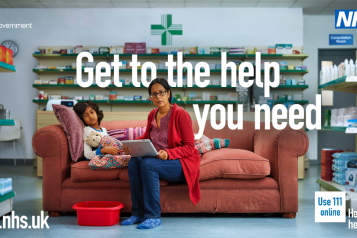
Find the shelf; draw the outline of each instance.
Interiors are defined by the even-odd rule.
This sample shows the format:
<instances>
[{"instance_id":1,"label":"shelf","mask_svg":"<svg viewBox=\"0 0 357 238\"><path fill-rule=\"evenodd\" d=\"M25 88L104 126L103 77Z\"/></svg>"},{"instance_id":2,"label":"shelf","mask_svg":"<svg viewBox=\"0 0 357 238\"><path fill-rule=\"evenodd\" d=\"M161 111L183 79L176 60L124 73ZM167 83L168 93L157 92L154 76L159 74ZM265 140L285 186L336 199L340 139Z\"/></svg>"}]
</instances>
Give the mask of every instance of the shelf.
<instances>
[{"instance_id":1,"label":"shelf","mask_svg":"<svg viewBox=\"0 0 357 238\"><path fill-rule=\"evenodd\" d=\"M0 60L0 72L7 73L12 73L16 72L16 69L14 65L6 64L8 63L2 62Z\"/></svg>"},{"instance_id":2,"label":"shelf","mask_svg":"<svg viewBox=\"0 0 357 238\"><path fill-rule=\"evenodd\" d=\"M214 101L181 101L182 104L184 102L184 104L228 104L232 103L236 104L238 102L234 101L220 101L216 100Z\"/></svg>"},{"instance_id":3,"label":"shelf","mask_svg":"<svg viewBox=\"0 0 357 238\"><path fill-rule=\"evenodd\" d=\"M193 87L184 86L185 89L229 89L236 90L236 87L232 87L229 85L226 86L228 87L223 87L220 85L207 85L206 87L202 88L196 85L191 86Z\"/></svg>"},{"instance_id":4,"label":"shelf","mask_svg":"<svg viewBox=\"0 0 357 238\"><path fill-rule=\"evenodd\" d=\"M304 60L304 59L308 58L308 54L261 54L261 58L273 58L300 59ZM79 55L75 53L73 54L33 54L33 57L38 58L52 58L67 57L71 58L76 57ZM221 58L221 54L219 53L217 54L183 54L183 57L192 58ZM172 55L175 57L178 55L175 53L161 53L159 54L135 54L139 57L167 57L168 55ZM227 54L227 58L255 58L255 54ZM93 57L113 57L118 54L92 54ZM119 54L119 57L132 57L133 54Z\"/></svg>"},{"instance_id":5,"label":"shelf","mask_svg":"<svg viewBox=\"0 0 357 238\"><path fill-rule=\"evenodd\" d=\"M308 104L308 100L278 100L274 101L274 104L281 104L291 102L297 104L302 104L300 105Z\"/></svg>"},{"instance_id":6,"label":"shelf","mask_svg":"<svg viewBox=\"0 0 357 238\"><path fill-rule=\"evenodd\" d=\"M77 84L33 84L32 86L35 88L81 88L81 86ZM198 89L229 89L236 90L236 87L232 87L228 86L227 87L223 87L220 85L209 85L203 88L198 87L197 85L193 85L192 87L189 87L185 85L182 87L170 87L173 88ZM136 87L132 84L128 85L123 84L122 87L123 88L143 88L147 89L148 88L141 84L141 86L140 87ZM88 87L89 88L100 88L98 85L94 84ZM114 85L110 85L106 88L121 88Z\"/></svg>"},{"instance_id":7,"label":"shelf","mask_svg":"<svg viewBox=\"0 0 357 238\"><path fill-rule=\"evenodd\" d=\"M342 127L330 126L321 126L321 129L318 131L333 131L340 132L344 132L346 131L346 127Z\"/></svg>"},{"instance_id":8,"label":"shelf","mask_svg":"<svg viewBox=\"0 0 357 238\"><path fill-rule=\"evenodd\" d=\"M0 119L0 126L15 126L15 123L14 119Z\"/></svg>"},{"instance_id":9,"label":"shelf","mask_svg":"<svg viewBox=\"0 0 357 238\"><path fill-rule=\"evenodd\" d=\"M191 58L219 58L219 59L221 58L221 54L184 54L184 57ZM227 58L246 58L246 54L227 54Z\"/></svg>"},{"instance_id":10,"label":"shelf","mask_svg":"<svg viewBox=\"0 0 357 238\"><path fill-rule=\"evenodd\" d=\"M279 58L296 59L300 59L304 60L304 59L308 58L308 54L261 54L261 58ZM249 54L248 53L247 58L255 58L255 54Z\"/></svg>"},{"instance_id":11,"label":"shelf","mask_svg":"<svg viewBox=\"0 0 357 238\"><path fill-rule=\"evenodd\" d=\"M76 70L78 69L33 69L33 72L38 73L36 74L43 73L76 73ZM123 72L132 73L132 69L119 69L119 72ZM166 69L157 69L156 72L159 73L166 73L169 71ZM173 71L174 73L178 71L175 68ZM140 73L141 71L141 69L138 69L137 72ZM105 72L105 70L103 69L101 69L101 72ZM151 72L151 70L149 69L147 69L147 72ZM93 70L94 73L96 71L94 67ZM111 72L114 72L114 69L111 69ZM82 72L84 72L84 69L82 69Z\"/></svg>"},{"instance_id":12,"label":"shelf","mask_svg":"<svg viewBox=\"0 0 357 238\"><path fill-rule=\"evenodd\" d=\"M77 53L69 54L35 54L34 52L33 57L38 58L73 58L78 56L78 54ZM92 54L93 57L108 57L108 54Z\"/></svg>"},{"instance_id":13,"label":"shelf","mask_svg":"<svg viewBox=\"0 0 357 238\"><path fill-rule=\"evenodd\" d=\"M177 55L178 54L170 53L161 53L159 54L136 54L138 58L139 57L168 57L168 55L173 55L175 58ZM119 58L122 57L132 57L133 54L120 54L119 53ZM109 54L107 56L109 57L113 57L114 59L114 55L118 55L118 54Z\"/></svg>"},{"instance_id":14,"label":"shelf","mask_svg":"<svg viewBox=\"0 0 357 238\"><path fill-rule=\"evenodd\" d=\"M83 88L81 87L80 85L76 84L33 84L32 86L35 88ZM123 83L122 88L145 88L145 89L147 88L142 85L140 87L136 87L132 84L128 85L124 85ZM92 85L88 87L89 88L102 88L95 84ZM106 88L121 88L114 85L110 85ZM87 88L85 88L84 88L82 89L85 89Z\"/></svg>"},{"instance_id":15,"label":"shelf","mask_svg":"<svg viewBox=\"0 0 357 238\"><path fill-rule=\"evenodd\" d=\"M318 90L327 90L343 92L354 93L356 94L357 86L357 78L356 76L350 77L345 76L340 78L339 78L324 84L320 85L319 84Z\"/></svg>"},{"instance_id":16,"label":"shelf","mask_svg":"<svg viewBox=\"0 0 357 238\"><path fill-rule=\"evenodd\" d=\"M280 73L283 74L300 74L304 75L308 73L310 71L306 70L282 70L281 68ZM263 70L262 70L263 72L265 71Z\"/></svg>"},{"instance_id":17,"label":"shelf","mask_svg":"<svg viewBox=\"0 0 357 238\"><path fill-rule=\"evenodd\" d=\"M146 104L152 104L152 101L147 100L143 101L139 100L138 101L130 100L91 100L92 102L99 103L107 103L111 104L120 103L127 104L127 103ZM37 100L33 99L33 103L46 103L50 100ZM88 100L86 100L76 100L79 102L84 102ZM72 99L62 99L65 100L74 100Z\"/></svg>"},{"instance_id":18,"label":"shelf","mask_svg":"<svg viewBox=\"0 0 357 238\"><path fill-rule=\"evenodd\" d=\"M138 104L153 104L153 102L148 100L109 100L109 103L115 103L113 104L117 103L128 104L126 103L131 104L135 103Z\"/></svg>"},{"instance_id":19,"label":"shelf","mask_svg":"<svg viewBox=\"0 0 357 238\"><path fill-rule=\"evenodd\" d=\"M275 88L273 87L270 88L271 91L279 91L277 90L282 91L303 91L309 87L308 85L279 85L279 86Z\"/></svg>"}]
</instances>

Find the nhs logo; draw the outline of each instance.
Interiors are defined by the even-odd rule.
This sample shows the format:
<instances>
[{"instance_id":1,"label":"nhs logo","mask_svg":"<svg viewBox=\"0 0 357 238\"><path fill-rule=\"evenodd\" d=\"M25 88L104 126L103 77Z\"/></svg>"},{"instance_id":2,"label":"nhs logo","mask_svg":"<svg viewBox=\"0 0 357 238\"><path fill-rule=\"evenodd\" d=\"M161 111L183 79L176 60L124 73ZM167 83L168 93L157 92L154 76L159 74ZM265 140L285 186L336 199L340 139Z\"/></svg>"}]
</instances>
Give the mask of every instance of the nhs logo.
<instances>
[{"instance_id":1,"label":"nhs logo","mask_svg":"<svg viewBox=\"0 0 357 238\"><path fill-rule=\"evenodd\" d=\"M335 28L357 28L356 23L357 25L357 10L335 10Z\"/></svg>"}]
</instances>

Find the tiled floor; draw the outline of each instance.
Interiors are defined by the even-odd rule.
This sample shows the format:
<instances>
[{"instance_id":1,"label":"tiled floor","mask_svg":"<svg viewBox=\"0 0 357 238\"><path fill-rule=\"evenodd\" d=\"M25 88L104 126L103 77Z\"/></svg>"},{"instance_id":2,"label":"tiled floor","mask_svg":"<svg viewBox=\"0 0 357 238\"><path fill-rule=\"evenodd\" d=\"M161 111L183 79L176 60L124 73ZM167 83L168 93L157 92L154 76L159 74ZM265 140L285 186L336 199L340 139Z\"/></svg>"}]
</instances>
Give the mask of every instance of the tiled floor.
<instances>
[{"instance_id":1,"label":"tiled floor","mask_svg":"<svg viewBox=\"0 0 357 238\"><path fill-rule=\"evenodd\" d=\"M36 230L32 229L0 229L0 237L84 237L88 238L93 237L143 237L147 238L152 237L158 238L163 237L196 237L287 237L353 237L357 235L357 230L348 230L348 223L314 223L314 195L318 188L316 182L320 169L318 165L314 165L309 168L306 175L306 180L299 180L299 211L295 219L286 219L269 214L265 216L248 215L216 214L205 214L163 215L163 224L155 229L147 230L142 230L136 229L136 225L128 226L117 225L109 227L86 227L78 226L75 214L70 214L55 218L48 218L49 229ZM36 177L36 172L32 165L28 165L20 164L16 167L10 164L0 164L0 177L13 177L13 187L17 194L14 200L14 208L15 214L20 216L25 215L29 218L34 215L40 215L42 208L42 179ZM352 221L357 221L357 219L352 219Z\"/></svg>"}]
</instances>

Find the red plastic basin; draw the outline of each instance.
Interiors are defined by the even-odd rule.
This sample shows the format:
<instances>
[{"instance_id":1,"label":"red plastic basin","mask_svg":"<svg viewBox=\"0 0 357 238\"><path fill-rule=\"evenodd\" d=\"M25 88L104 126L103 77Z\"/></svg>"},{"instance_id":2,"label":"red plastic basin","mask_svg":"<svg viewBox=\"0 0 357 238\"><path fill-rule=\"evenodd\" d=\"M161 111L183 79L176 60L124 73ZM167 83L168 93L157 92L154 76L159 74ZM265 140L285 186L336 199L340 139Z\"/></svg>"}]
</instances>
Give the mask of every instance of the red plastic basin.
<instances>
[{"instance_id":1,"label":"red plastic basin","mask_svg":"<svg viewBox=\"0 0 357 238\"><path fill-rule=\"evenodd\" d=\"M125 206L121 202L113 201L86 201L75 204L72 208L77 210L77 220L79 225L84 226L111 226L116 224L119 222L120 214L120 210Z\"/></svg>"}]
</instances>

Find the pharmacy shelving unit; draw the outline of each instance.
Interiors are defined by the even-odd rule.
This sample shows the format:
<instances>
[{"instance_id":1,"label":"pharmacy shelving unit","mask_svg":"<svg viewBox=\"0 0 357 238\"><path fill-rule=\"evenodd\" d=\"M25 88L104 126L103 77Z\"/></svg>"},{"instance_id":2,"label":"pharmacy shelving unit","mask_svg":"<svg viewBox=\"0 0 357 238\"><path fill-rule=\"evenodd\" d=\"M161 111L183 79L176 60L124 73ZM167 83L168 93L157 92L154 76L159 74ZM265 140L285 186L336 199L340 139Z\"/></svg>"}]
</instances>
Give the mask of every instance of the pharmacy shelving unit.
<instances>
[{"instance_id":1,"label":"pharmacy shelving unit","mask_svg":"<svg viewBox=\"0 0 357 238\"><path fill-rule=\"evenodd\" d=\"M144 98L148 98L148 93L147 88L142 85L139 87L135 87L131 84L118 88L114 85L110 85L106 88L100 88L98 85L94 84L87 88L82 88L78 85L66 85L33 84L33 88L43 91L49 95L59 95L71 97L97 95L109 96L109 92L116 92L120 95L125 96L141 95ZM105 113L104 120L143 120L147 119L148 112L154 107L151 101L124 101L100 100L95 102L99 103L101 108ZM210 85L204 88L200 88L194 85L192 88L187 86L172 88L173 96L178 93L181 97L188 96L192 92L196 92L196 97L202 98L202 92L208 92L212 95L235 93L236 87L222 87L219 85ZM78 54L32 54L38 61L38 66L44 66L71 65L76 62L76 58ZM32 69L33 73L36 74L36 79L45 80L56 80L60 77L72 76L76 79L76 69ZM290 102L305 104L309 102L303 99L303 91L308 88L308 85L282 85L276 88L272 88L271 92L280 95L289 95L298 94L302 97ZM37 100L33 99L33 103L38 104L39 108L36 114L37 118L37 130L45 126L58 123L52 112L41 111L46 106L47 100ZM309 56L305 54L290 55L278 54L272 55L262 54L262 61L285 61L292 65L299 66L303 65L303 60ZM183 62L191 61L200 62L204 61L209 64L221 64L221 54L183 54ZM228 104L236 104L236 101L178 101L177 103L187 111L193 119L195 116L192 104L199 104L201 109L203 109L203 104L215 104L219 103L225 106ZM163 65L168 59L168 54L137 54L138 62L156 62ZM252 62L256 59L254 54L227 54L227 62L232 61L245 61ZM309 71L305 70L282 70L279 72L288 78L300 80ZM112 62L114 58L114 54L92 54L95 62ZM131 81L132 75L132 69L119 69L119 78ZM221 78L221 69L211 69L209 79L211 82ZM49 49L56 50L73 48L66 46L40 46L39 49ZM167 78L168 69L157 69L157 77ZM130 62L132 58L132 54L119 54L119 60ZM245 112L243 116L244 120L254 120L254 112ZM163 47L159 51L171 52L170 51L177 48ZM91 48L100 48L97 46L87 46L82 48L87 51ZM41 177L42 173L39 168L42 168L42 164L38 163L38 173ZM304 168L299 171L299 178L303 178ZM227 70L227 79L230 79L231 70ZM294 47L294 50L298 50L302 53L302 47ZM138 79L142 78L140 68L138 71ZM147 76L150 81L151 73L148 69ZM287 101L277 101L274 103L283 103ZM87 76L85 72L83 76L84 81ZM264 74L264 68L261 73L263 79ZM174 70L174 77L176 76L177 70ZM104 79L108 79L112 80L113 74L112 76ZM188 76L184 70L183 76ZM173 54L175 62L177 56ZM83 64L87 61L83 60Z\"/></svg>"},{"instance_id":2,"label":"pharmacy shelving unit","mask_svg":"<svg viewBox=\"0 0 357 238\"><path fill-rule=\"evenodd\" d=\"M321 85L317 88L320 90L328 90L341 92L352 93L357 94L357 76L345 76ZM318 179L317 182L319 185L321 191L342 191L346 192L346 201L347 209L350 208L357 210L357 193L353 192L347 191L345 185L340 185L334 182L330 181L325 181L321 179ZM350 134L356 134L356 150L357 148L357 131L351 131L345 127L340 127L332 126L328 127L324 126L320 129L323 131L335 131ZM356 103L357 106L357 100Z\"/></svg>"},{"instance_id":3,"label":"pharmacy shelving unit","mask_svg":"<svg viewBox=\"0 0 357 238\"><path fill-rule=\"evenodd\" d=\"M0 73L12 73L16 72L16 69L14 65L11 65L0 61Z\"/></svg>"}]
</instances>

